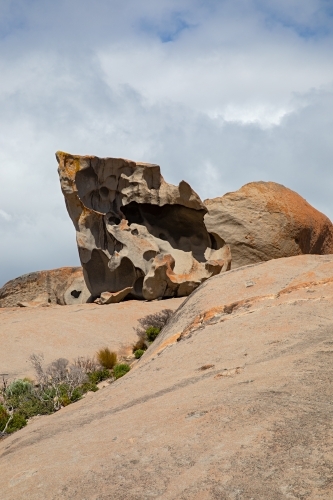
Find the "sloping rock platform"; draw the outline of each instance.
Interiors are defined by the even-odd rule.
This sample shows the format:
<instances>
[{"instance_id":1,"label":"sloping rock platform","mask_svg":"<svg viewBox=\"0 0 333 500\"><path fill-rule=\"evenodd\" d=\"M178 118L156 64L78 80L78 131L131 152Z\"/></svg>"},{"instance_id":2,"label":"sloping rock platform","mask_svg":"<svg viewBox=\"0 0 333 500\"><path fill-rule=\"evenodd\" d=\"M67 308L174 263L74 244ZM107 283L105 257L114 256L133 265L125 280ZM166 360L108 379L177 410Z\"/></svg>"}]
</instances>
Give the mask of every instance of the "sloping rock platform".
<instances>
[{"instance_id":1,"label":"sloping rock platform","mask_svg":"<svg viewBox=\"0 0 333 500\"><path fill-rule=\"evenodd\" d=\"M213 277L198 288L179 308L172 321L131 372L107 388L49 417L42 418L0 443L1 495L7 500L26 498L36 500L103 500L116 498L120 500L164 499L201 500L215 499L234 500L331 499L333 471L333 387L333 256L312 256L308 255L272 261L242 268Z\"/></svg>"},{"instance_id":2,"label":"sloping rock platform","mask_svg":"<svg viewBox=\"0 0 333 500\"><path fill-rule=\"evenodd\" d=\"M184 299L175 298L170 300L148 302L128 301L103 307L93 304L70 305L65 307L54 305L38 308L0 308L0 373L7 373L10 379L28 376L33 377L33 372L29 360L29 356L34 353L43 353L46 365L60 357L72 360L80 356L93 356L97 350L106 346L120 355L127 356L131 354L133 345L138 338L134 330L138 319L166 308L174 310L181 304Z\"/></svg>"}]
</instances>

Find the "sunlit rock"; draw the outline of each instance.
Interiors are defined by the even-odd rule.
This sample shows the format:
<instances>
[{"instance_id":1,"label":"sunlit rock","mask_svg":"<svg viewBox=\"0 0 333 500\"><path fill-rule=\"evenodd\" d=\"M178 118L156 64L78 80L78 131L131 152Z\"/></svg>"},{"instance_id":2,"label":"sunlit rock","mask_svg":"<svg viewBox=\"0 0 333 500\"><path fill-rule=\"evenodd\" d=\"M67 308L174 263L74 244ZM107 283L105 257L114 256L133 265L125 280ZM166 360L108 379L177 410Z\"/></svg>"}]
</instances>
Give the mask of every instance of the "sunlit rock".
<instances>
[{"instance_id":1,"label":"sunlit rock","mask_svg":"<svg viewBox=\"0 0 333 500\"><path fill-rule=\"evenodd\" d=\"M67 209L76 229L78 249L86 283L94 301L103 293L110 292L113 298L123 291L121 298L129 297L150 300L166 297L189 295L198 285L210 277L230 268L231 262L230 248L221 237L207 231L203 220L207 210L199 197L184 180L177 186L166 183L161 175L159 166L116 158L98 158L94 156L77 156L58 151L57 156L61 186L66 202Z\"/></svg>"}]
</instances>

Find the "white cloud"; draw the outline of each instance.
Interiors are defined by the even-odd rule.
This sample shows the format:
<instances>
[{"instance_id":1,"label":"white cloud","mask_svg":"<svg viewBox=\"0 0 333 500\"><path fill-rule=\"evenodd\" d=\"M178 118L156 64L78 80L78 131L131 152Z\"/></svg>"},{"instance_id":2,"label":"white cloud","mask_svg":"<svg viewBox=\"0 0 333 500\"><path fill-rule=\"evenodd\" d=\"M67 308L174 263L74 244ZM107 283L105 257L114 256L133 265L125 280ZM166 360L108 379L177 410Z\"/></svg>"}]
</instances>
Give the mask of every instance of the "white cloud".
<instances>
[{"instance_id":1,"label":"white cloud","mask_svg":"<svg viewBox=\"0 0 333 500\"><path fill-rule=\"evenodd\" d=\"M78 264L74 230L67 214L58 182L54 152L61 149L76 153L127 157L161 164L164 177L175 184L183 178L190 182L203 198L221 195L253 180L273 180L291 187L333 218L331 196L333 185L332 157L333 109L332 17L324 0L268 0L208 0L204 3L198 0L128 1L124 3L102 0L97 4L82 0L65 1L37 0L26 2L15 0L0 5L0 223L1 283L20 274L38 269Z\"/></svg>"},{"instance_id":2,"label":"white cloud","mask_svg":"<svg viewBox=\"0 0 333 500\"><path fill-rule=\"evenodd\" d=\"M5 211L1 209L0 210L0 217L1 217L6 221L8 222L11 221L12 218L10 214L9 214Z\"/></svg>"}]
</instances>

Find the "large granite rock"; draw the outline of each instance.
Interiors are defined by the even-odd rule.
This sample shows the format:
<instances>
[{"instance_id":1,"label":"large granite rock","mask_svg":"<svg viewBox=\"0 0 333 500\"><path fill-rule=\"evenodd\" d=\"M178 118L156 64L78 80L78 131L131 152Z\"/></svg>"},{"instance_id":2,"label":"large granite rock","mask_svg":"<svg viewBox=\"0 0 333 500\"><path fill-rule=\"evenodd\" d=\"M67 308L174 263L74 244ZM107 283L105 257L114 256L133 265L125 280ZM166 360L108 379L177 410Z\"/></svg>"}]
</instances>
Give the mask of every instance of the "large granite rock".
<instances>
[{"instance_id":1,"label":"large granite rock","mask_svg":"<svg viewBox=\"0 0 333 500\"><path fill-rule=\"evenodd\" d=\"M121 300L127 295L134 298L151 300L157 298L189 295L198 285L210 277L230 268L231 258L229 246L217 235L209 234L204 223L204 216L207 210L199 197L184 180L177 186L166 183L161 175L159 166L116 158L98 158L94 156L77 156L58 151L59 174L66 205L77 232L77 244L87 286L93 298L104 302ZM104 292L108 292L107 297L99 298Z\"/></svg>"},{"instance_id":2,"label":"large granite rock","mask_svg":"<svg viewBox=\"0 0 333 500\"><path fill-rule=\"evenodd\" d=\"M279 184L271 182L254 182L245 185L237 191L226 194L219 198L204 200L208 211L204 219L205 224L209 232L217 235L230 245L232 257L232 268L283 257L295 256L302 254L333 254L333 225L329 219L310 205L307 201L295 192Z\"/></svg>"},{"instance_id":3,"label":"large granite rock","mask_svg":"<svg viewBox=\"0 0 333 500\"><path fill-rule=\"evenodd\" d=\"M207 281L185 300L155 342L125 377L50 416L35 418L28 426L0 442L1 499L12 500L146 500L332 500L333 435L332 416L333 386L332 382L333 330L333 256L306 256L278 259L220 274ZM113 307L123 312L123 323L136 323L126 302ZM102 311L96 307L95 316L109 314L110 307ZM145 307L151 308L155 303L141 303L143 317ZM47 316L53 308L36 311ZM81 307L87 309L95 306L89 304ZM67 357L65 341L63 355ZM25 315L34 311L22 310Z\"/></svg>"},{"instance_id":4,"label":"large granite rock","mask_svg":"<svg viewBox=\"0 0 333 500\"><path fill-rule=\"evenodd\" d=\"M62 305L79 304L86 303L90 296L90 293L87 288L83 277L82 268L78 267L65 267L52 270L33 272L19 277L6 283L0 290L0 307L16 307L14 306L29 307L46 306L50 304L58 304Z\"/></svg>"}]
</instances>

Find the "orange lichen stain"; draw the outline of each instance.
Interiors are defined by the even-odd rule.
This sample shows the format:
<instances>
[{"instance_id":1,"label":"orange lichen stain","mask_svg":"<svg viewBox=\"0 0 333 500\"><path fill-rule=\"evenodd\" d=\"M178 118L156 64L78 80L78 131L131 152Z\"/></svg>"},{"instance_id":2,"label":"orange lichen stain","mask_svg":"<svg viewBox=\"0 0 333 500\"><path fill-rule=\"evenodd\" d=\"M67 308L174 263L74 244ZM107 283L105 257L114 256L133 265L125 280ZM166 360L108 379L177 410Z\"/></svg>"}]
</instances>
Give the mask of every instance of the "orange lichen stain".
<instances>
[{"instance_id":1,"label":"orange lichen stain","mask_svg":"<svg viewBox=\"0 0 333 500\"><path fill-rule=\"evenodd\" d=\"M95 157L90 155L85 156L75 155L61 151L59 151L55 154L59 163L59 169L63 177L65 177L70 180L71 180L74 185L75 179L76 174L81 168L85 160L89 160Z\"/></svg>"},{"instance_id":2,"label":"orange lichen stain","mask_svg":"<svg viewBox=\"0 0 333 500\"><path fill-rule=\"evenodd\" d=\"M173 335L164 341L162 343L159 347L157 351L154 351L153 355L158 354L164 350L167 347L176 343L181 334L182 333L177 332L177 333Z\"/></svg>"},{"instance_id":3,"label":"orange lichen stain","mask_svg":"<svg viewBox=\"0 0 333 500\"><path fill-rule=\"evenodd\" d=\"M277 298L281 296L282 295L290 293L306 288L311 288L317 286L325 285L326 284L333 283L333 277L328 277L330 278L326 278L319 280L315 281L311 281L300 283L295 285L289 286L283 289L277 294Z\"/></svg>"},{"instance_id":4,"label":"orange lichen stain","mask_svg":"<svg viewBox=\"0 0 333 500\"><path fill-rule=\"evenodd\" d=\"M81 201L80 202L82 209L82 211L80 215L79 220L80 225L84 226L88 226L87 220L92 218L96 219L98 223L102 223L102 220L103 214L101 214L85 207Z\"/></svg>"},{"instance_id":5,"label":"orange lichen stain","mask_svg":"<svg viewBox=\"0 0 333 500\"><path fill-rule=\"evenodd\" d=\"M126 219L122 219L118 226L118 228L121 230L127 230L129 229L128 222Z\"/></svg>"}]
</instances>

